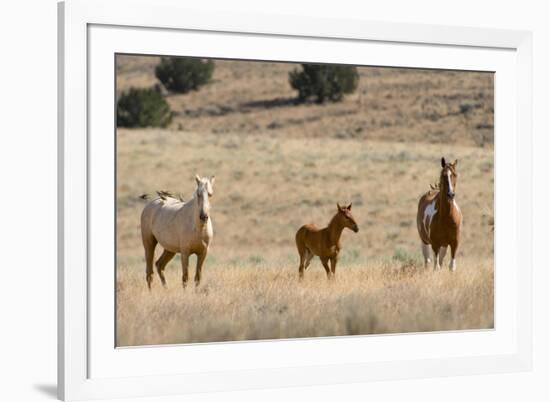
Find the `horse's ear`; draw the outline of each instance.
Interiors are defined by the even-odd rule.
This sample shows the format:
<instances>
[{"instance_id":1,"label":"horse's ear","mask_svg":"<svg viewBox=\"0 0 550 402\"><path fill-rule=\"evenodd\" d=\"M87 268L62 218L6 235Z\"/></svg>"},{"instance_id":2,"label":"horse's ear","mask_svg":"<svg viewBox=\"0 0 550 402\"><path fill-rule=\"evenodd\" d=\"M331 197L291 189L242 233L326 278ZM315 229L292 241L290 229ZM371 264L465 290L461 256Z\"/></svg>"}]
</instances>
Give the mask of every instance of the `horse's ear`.
<instances>
[{"instance_id":1,"label":"horse's ear","mask_svg":"<svg viewBox=\"0 0 550 402\"><path fill-rule=\"evenodd\" d=\"M347 206L347 210L351 210L352 206L352 203L351 203Z\"/></svg>"},{"instance_id":2,"label":"horse's ear","mask_svg":"<svg viewBox=\"0 0 550 402\"><path fill-rule=\"evenodd\" d=\"M453 167L457 168L456 167L458 162L457 158L453 164L452 163Z\"/></svg>"},{"instance_id":3,"label":"horse's ear","mask_svg":"<svg viewBox=\"0 0 550 402\"><path fill-rule=\"evenodd\" d=\"M211 176L210 179L211 186L212 185L214 185L215 180L215 176Z\"/></svg>"},{"instance_id":4,"label":"horse's ear","mask_svg":"<svg viewBox=\"0 0 550 402\"><path fill-rule=\"evenodd\" d=\"M446 162L444 157L442 157L441 160L441 166L444 167L446 166Z\"/></svg>"},{"instance_id":5,"label":"horse's ear","mask_svg":"<svg viewBox=\"0 0 550 402\"><path fill-rule=\"evenodd\" d=\"M338 211L341 211L342 209L342 208L338 202L337 201L337 205L336 203Z\"/></svg>"},{"instance_id":6,"label":"horse's ear","mask_svg":"<svg viewBox=\"0 0 550 402\"><path fill-rule=\"evenodd\" d=\"M201 182L201 180L199 176L197 175L195 175L195 179L198 186Z\"/></svg>"}]
</instances>

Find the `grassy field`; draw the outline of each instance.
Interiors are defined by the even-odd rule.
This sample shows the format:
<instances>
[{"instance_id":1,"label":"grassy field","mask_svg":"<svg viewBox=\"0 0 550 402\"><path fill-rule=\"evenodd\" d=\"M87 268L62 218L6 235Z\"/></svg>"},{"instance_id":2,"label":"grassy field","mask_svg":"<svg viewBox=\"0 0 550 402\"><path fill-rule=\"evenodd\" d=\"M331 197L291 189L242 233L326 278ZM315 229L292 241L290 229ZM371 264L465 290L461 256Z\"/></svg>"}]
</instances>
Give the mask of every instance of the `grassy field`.
<instances>
[{"instance_id":1,"label":"grassy field","mask_svg":"<svg viewBox=\"0 0 550 402\"><path fill-rule=\"evenodd\" d=\"M493 236L488 222L493 215L492 76L487 74L370 68L362 68L359 91L338 104L293 106L286 73L296 66L272 63L218 62L213 82L200 91L185 95L168 95L168 99L177 116L169 129L117 129L117 346L156 344L487 328L493 327ZM179 257L168 264L166 290L156 276L151 293L147 290L138 216L144 204L137 196L160 189L181 192L187 200L195 189L193 175L217 175L212 206L214 237L203 271L203 281L199 287L182 290ZM458 254L456 273L424 271L415 223L417 199L439 176L439 157L459 158L457 200L464 214L463 242ZM360 227L359 233L343 232L343 249L334 282L328 283L319 260L314 259L302 283L298 283L298 256L294 242L295 231L304 223L327 224L336 209L336 202L353 202L353 213ZM118 90L154 84L154 58L124 57L118 61ZM194 275L194 256L189 274Z\"/></svg>"},{"instance_id":2,"label":"grassy field","mask_svg":"<svg viewBox=\"0 0 550 402\"><path fill-rule=\"evenodd\" d=\"M168 286L166 290L157 285L150 293L144 285L144 274L129 266L121 268L118 288L120 309L118 313L119 327L118 346L135 345L325 336L488 328L493 327L493 269L489 260L462 259L458 272L424 270L417 265L397 260L343 263L335 281L328 282L320 264L310 267L303 282L298 283L296 262L288 257L260 262L245 260L241 263L228 264L216 263L208 264L204 283L197 288L181 289L179 269L170 269L167 275Z\"/></svg>"}]
</instances>

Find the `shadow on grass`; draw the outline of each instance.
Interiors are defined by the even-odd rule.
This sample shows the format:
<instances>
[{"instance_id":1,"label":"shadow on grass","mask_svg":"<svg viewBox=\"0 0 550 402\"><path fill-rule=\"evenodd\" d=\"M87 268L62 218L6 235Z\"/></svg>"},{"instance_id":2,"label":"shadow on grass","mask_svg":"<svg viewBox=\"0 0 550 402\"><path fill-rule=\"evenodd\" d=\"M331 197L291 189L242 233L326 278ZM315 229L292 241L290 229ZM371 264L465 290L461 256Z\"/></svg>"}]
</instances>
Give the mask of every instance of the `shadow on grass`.
<instances>
[{"instance_id":1,"label":"shadow on grass","mask_svg":"<svg viewBox=\"0 0 550 402\"><path fill-rule=\"evenodd\" d=\"M241 104L241 107L246 108L254 109L255 108L261 108L268 109L282 107L297 105L300 103L295 97L289 98L282 98L277 98L264 100L254 101Z\"/></svg>"}]
</instances>

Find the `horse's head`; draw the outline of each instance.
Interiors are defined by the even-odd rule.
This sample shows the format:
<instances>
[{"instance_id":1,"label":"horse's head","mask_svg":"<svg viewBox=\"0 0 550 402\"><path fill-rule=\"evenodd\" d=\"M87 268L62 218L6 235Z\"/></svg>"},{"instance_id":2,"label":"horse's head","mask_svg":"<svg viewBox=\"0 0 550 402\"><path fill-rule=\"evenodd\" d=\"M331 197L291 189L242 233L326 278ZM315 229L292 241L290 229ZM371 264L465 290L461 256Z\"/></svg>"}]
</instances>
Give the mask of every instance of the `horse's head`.
<instances>
[{"instance_id":1,"label":"horse's head","mask_svg":"<svg viewBox=\"0 0 550 402\"><path fill-rule=\"evenodd\" d=\"M457 172L457 160L453 163L447 163L443 157L441 159L441 164L442 168L440 176L440 191L446 194L447 198L452 201L455 196L456 185L458 173Z\"/></svg>"},{"instance_id":2,"label":"horse's head","mask_svg":"<svg viewBox=\"0 0 550 402\"><path fill-rule=\"evenodd\" d=\"M202 178L197 175L196 174L195 178L197 186L196 195L196 199L198 204L199 210L199 215L200 219L203 223L207 222L209 218L210 208L209 198L213 196L213 187L215 179L214 175L209 178L205 177Z\"/></svg>"},{"instance_id":3,"label":"horse's head","mask_svg":"<svg viewBox=\"0 0 550 402\"><path fill-rule=\"evenodd\" d=\"M348 228L352 230L356 233L359 231L358 225L357 224L351 213L351 209L352 205L351 203L347 206L341 206L337 202L338 213L337 215L343 224L343 226Z\"/></svg>"}]
</instances>

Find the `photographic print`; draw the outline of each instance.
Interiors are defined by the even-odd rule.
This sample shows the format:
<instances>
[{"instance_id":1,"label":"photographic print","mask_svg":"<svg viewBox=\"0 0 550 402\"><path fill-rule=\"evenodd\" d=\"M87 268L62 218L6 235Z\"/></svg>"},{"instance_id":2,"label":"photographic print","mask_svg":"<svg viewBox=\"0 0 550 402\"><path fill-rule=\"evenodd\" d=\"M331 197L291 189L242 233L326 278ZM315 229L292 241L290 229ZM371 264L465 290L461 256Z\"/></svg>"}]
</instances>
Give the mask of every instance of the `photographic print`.
<instances>
[{"instance_id":1,"label":"photographic print","mask_svg":"<svg viewBox=\"0 0 550 402\"><path fill-rule=\"evenodd\" d=\"M488 329L494 328L494 73L488 72L213 59L117 54L116 59L116 342L116 347L131 346Z\"/></svg>"}]
</instances>

